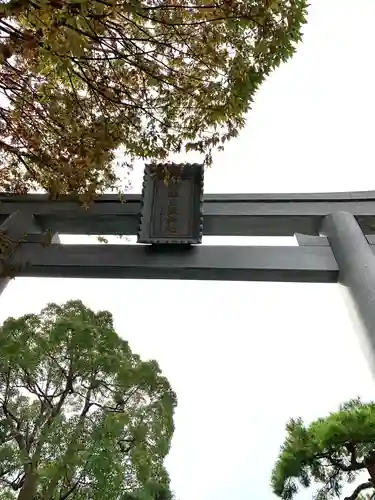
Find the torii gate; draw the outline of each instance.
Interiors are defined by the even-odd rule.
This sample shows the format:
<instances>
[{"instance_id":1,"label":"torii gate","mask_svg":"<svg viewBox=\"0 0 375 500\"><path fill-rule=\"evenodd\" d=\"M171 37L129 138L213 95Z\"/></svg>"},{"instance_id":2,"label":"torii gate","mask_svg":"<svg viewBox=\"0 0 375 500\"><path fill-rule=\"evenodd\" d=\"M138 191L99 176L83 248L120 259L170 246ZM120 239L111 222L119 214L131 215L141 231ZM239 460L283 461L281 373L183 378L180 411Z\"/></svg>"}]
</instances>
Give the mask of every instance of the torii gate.
<instances>
[{"instance_id":1,"label":"torii gate","mask_svg":"<svg viewBox=\"0 0 375 500\"><path fill-rule=\"evenodd\" d=\"M180 239L179 244L143 245L114 245L110 244L68 245L59 243L58 234L94 235L131 235L143 233L139 226L141 218L154 202L147 193L149 184L145 181L143 195L128 194L124 204L117 195L102 195L87 209L81 207L77 202L67 199L52 202L47 195L0 195L0 232L16 243L8 260L1 253L4 269L9 263L16 276L39 277L209 280L340 283L347 287L365 330L367 339L366 356L370 358L371 370L375 373L375 191L361 192L304 194L211 194L195 193L195 208L200 204L201 212L195 215L195 221L204 235L231 236L297 236L298 247L274 246L214 246L189 244L200 239ZM47 229L55 235L50 245L40 245L46 238L42 235ZM10 279L3 276L0 280L0 295ZM192 192L186 190L185 203ZM168 226L172 233L177 231Z\"/></svg>"}]
</instances>

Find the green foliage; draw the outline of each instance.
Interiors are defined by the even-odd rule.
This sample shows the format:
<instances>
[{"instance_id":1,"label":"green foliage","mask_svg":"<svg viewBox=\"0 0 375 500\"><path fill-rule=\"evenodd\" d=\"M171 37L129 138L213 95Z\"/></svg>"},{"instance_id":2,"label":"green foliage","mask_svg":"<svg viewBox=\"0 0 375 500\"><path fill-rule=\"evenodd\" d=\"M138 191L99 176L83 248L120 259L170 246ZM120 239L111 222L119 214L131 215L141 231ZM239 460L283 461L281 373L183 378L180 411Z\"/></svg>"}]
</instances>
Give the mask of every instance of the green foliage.
<instances>
[{"instance_id":1,"label":"green foliage","mask_svg":"<svg viewBox=\"0 0 375 500\"><path fill-rule=\"evenodd\" d=\"M159 483L150 482L143 488L129 493L125 493L125 496L122 497L121 500L174 500L174 497L171 492L169 488Z\"/></svg>"},{"instance_id":2,"label":"green foliage","mask_svg":"<svg viewBox=\"0 0 375 500\"><path fill-rule=\"evenodd\" d=\"M173 431L173 414L176 403L176 397L155 361L144 362L132 352L127 342L119 338L114 329L111 313L104 311L95 313L78 301L70 301L63 305L50 304L38 315L30 314L17 319L9 318L0 330L0 499L37 500L126 500L130 499L139 500L171 500L168 474L162 464L168 452Z\"/></svg>"},{"instance_id":3,"label":"green foliage","mask_svg":"<svg viewBox=\"0 0 375 500\"><path fill-rule=\"evenodd\" d=\"M71 193L81 195L89 199L96 193L112 187L117 183L114 167L114 151L121 146L131 163L135 158L163 160L170 154L184 150L202 152L208 165L212 162L212 149L222 147L225 142L238 135L259 86L270 72L294 53L307 13L307 0L197 0L193 2L186 0L3 0L0 4L0 90L8 103L0 108L0 190L21 192L40 186L55 195Z\"/></svg>"},{"instance_id":4,"label":"green foliage","mask_svg":"<svg viewBox=\"0 0 375 500\"><path fill-rule=\"evenodd\" d=\"M320 486L315 497L319 500L324 500L339 497L345 484L353 482L361 471L367 470L370 477L369 482L363 485L362 489L374 488L375 442L375 402L364 403L358 398L341 405L339 411L332 413L327 417L319 419L306 426L300 418L290 420L286 427L287 435L272 474L271 483L274 493L285 500L291 500L298 491L298 485L308 487L314 482ZM350 500L355 500L361 492L361 488L353 493Z\"/></svg>"}]
</instances>

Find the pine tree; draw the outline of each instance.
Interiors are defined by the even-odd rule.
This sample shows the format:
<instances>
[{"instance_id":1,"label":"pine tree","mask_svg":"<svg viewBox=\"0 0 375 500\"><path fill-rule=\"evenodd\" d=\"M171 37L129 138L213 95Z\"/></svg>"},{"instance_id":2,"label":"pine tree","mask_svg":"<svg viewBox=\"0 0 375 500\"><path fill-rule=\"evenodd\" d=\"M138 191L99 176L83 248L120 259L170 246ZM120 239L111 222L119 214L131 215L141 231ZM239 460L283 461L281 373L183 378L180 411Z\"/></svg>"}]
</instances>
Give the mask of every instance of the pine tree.
<instances>
[{"instance_id":1,"label":"pine tree","mask_svg":"<svg viewBox=\"0 0 375 500\"><path fill-rule=\"evenodd\" d=\"M315 498L319 500L329 500L341 496L343 487L357 479L359 474L367 472L368 478L353 489L353 493L344 500L355 500L364 494L369 497L373 495L375 488L375 402L364 403L358 398L341 405L338 411L332 413L325 418L321 418L306 426L301 418L290 419L286 427L287 435L272 474L271 483L274 493L284 500L292 500L298 491L299 485L306 488L315 483L319 486Z\"/></svg>"}]
</instances>

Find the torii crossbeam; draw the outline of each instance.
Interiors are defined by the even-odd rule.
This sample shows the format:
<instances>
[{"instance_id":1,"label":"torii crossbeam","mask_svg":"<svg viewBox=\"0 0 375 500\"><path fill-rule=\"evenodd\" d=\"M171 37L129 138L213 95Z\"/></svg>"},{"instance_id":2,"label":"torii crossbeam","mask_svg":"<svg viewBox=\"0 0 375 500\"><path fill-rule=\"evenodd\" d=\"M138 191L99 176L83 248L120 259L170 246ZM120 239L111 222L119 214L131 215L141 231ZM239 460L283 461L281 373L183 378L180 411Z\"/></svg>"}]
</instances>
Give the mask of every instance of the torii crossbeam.
<instances>
[{"instance_id":1,"label":"torii crossbeam","mask_svg":"<svg viewBox=\"0 0 375 500\"><path fill-rule=\"evenodd\" d=\"M10 240L23 242L15 248L7 263L17 270L17 276L87 278L177 279L294 282L339 282L348 287L366 330L371 350L375 356L375 191L364 192L299 194L208 194L203 197L203 234L221 236L297 236L298 247L213 246L204 245L180 246L120 245L103 244L89 245L68 245L59 243L57 234L106 235L135 235L138 229L141 207L141 195L127 195L124 203L115 195L106 195L99 198L87 209L68 199L52 201L45 195L28 195L24 196L0 195L0 233L5 231ZM55 236L50 245L41 246L41 234L49 229ZM0 294L4 289L9 279L3 276L0 280Z\"/></svg>"}]
</instances>

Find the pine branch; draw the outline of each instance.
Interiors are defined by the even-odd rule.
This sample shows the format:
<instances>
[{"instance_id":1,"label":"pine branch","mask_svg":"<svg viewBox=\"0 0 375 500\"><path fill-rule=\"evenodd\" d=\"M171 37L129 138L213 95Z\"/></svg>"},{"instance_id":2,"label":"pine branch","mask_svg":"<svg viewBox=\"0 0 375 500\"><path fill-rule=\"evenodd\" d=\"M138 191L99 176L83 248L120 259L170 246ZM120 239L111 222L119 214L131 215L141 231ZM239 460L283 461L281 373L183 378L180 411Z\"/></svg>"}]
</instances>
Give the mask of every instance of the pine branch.
<instances>
[{"instance_id":1,"label":"pine branch","mask_svg":"<svg viewBox=\"0 0 375 500\"><path fill-rule=\"evenodd\" d=\"M374 483L373 485L372 481L368 481L368 482L360 484L360 485L356 487L352 494L344 499L345 500L356 500L356 499L361 492L366 489L373 488L374 488Z\"/></svg>"}]
</instances>

